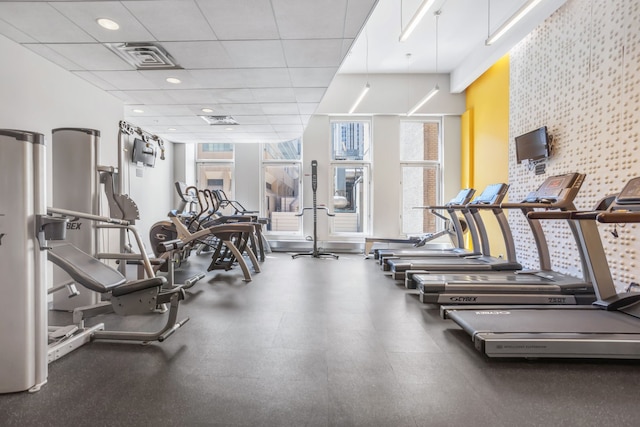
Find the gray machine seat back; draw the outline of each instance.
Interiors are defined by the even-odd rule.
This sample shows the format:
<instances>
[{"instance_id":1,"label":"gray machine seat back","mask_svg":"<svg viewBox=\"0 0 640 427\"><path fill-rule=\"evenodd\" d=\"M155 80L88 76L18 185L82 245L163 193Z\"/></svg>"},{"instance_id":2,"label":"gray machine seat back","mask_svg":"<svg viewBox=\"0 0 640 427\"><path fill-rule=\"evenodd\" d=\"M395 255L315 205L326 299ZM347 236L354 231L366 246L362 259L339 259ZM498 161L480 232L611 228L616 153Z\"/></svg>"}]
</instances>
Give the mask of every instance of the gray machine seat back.
<instances>
[{"instance_id":1,"label":"gray machine seat back","mask_svg":"<svg viewBox=\"0 0 640 427\"><path fill-rule=\"evenodd\" d=\"M48 252L48 259L67 273L74 280L79 284L91 290L102 293L111 292L113 296L119 296L152 288L161 286L167 281L162 277L158 277L127 282L126 278L118 271L103 263L70 244L61 244L50 248Z\"/></svg>"}]
</instances>

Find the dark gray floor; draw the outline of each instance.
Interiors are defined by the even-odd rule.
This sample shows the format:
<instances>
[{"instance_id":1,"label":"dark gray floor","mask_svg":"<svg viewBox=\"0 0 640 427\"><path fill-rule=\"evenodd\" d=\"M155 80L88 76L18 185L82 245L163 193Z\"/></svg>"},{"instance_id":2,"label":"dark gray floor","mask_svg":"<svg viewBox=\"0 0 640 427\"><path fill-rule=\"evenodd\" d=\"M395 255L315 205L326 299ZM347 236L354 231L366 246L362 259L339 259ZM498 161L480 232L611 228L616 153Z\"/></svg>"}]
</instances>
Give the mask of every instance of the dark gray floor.
<instances>
[{"instance_id":1,"label":"dark gray floor","mask_svg":"<svg viewBox=\"0 0 640 427\"><path fill-rule=\"evenodd\" d=\"M192 320L165 342L148 345L125 343L94 342L49 365L49 381L40 392L0 395L0 425L30 426L203 425L214 426L633 426L640 425L640 363L628 361L488 361L473 349L469 337L450 322L439 318L437 307L420 304L416 297L381 272L375 262L354 254L342 254L339 260L304 258L293 260L288 254L272 254L250 284L242 282L238 271L214 272L190 290L180 312ZM135 325L148 323L154 316L126 318ZM191 261L190 269L197 270L206 265L207 258ZM107 320L107 326L127 325L117 320Z\"/></svg>"}]
</instances>

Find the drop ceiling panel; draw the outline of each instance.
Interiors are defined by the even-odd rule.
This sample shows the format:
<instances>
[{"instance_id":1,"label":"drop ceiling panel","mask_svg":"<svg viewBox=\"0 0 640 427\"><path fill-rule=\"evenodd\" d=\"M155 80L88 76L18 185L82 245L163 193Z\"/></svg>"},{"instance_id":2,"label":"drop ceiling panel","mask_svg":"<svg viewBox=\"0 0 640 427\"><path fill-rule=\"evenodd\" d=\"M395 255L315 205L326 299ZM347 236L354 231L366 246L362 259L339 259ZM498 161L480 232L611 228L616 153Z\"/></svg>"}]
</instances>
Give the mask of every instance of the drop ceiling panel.
<instances>
[{"instance_id":1,"label":"drop ceiling panel","mask_svg":"<svg viewBox=\"0 0 640 427\"><path fill-rule=\"evenodd\" d=\"M262 69L241 69L236 71L242 76L245 83L245 87L254 88L282 88L291 87L291 80L289 74L289 69L285 68L264 68Z\"/></svg>"},{"instance_id":2,"label":"drop ceiling panel","mask_svg":"<svg viewBox=\"0 0 640 427\"><path fill-rule=\"evenodd\" d=\"M179 90L201 88L202 86L197 79L196 79L186 70L146 70L138 72L141 74L148 80L154 83L159 88L171 90ZM176 78L182 82L178 84L169 83L165 80L168 78Z\"/></svg>"},{"instance_id":3,"label":"drop ceiling panel","mask_svg":"<svg viewBox=\"0 0 640 427\"><path fill-rule=\"evenodd\" d=\"M81 70L106 71L129 70L133 70L134 68L116 55L102 44L66 44L46 44L51 49L79 66ZM75 70L72 68L66 68L70 70Z\"/></svg>"},{"instance_id":4,"label":"drop ceiling panel","mask_svg":"<svg viewBox=\"0 0 640 427\"><path fill-rule=\"evenodd\" d=\"M127 91L126 93L134 99L138 100L139 103L151 105L158 104L171 104L176 102L171 95L171 91L161 90L147 90L145 91Z\"/></svg>"},{"instance_id":5,"label":"drop ceiling panel","mask_svg":"<svg viewBox=\"0 0 640 427\"><path fill-rule=\"evenodd\" d=\"M0 18L0 33L10 39L18 43L34 43L38 41L29 36L15 27L9 23L5 21Z\"/></svg>"},{"instance_id":6,"label":"drop ceiling panel","mask_svg":"<svg viewBox=\"0 0 640 427\"><path fill-rule=\"evenodd\" d=\"M314 114L319 104L315 103L299 103L298 106L299 111L301 115L310 115Z\"/></svg>"},{"instance_id":7,"label":"drop ceiling panel","mask_svg":"<svg viewBox=\"0 0 640 427\"><path fill-rule=\"evenodd\" d=\"M189 42L165 42L161 44L171 55L181 67L191 69L220 68L232 68L232 61L220 42L216 41L191 41Z\"/></svg>"},{"instance_id":8,"label":"drop ceiling panel","mask_svg":"<svg viewBox=\"0 0 640 427\"><path fill-rule=\"evenodd\" d=\"M329 67L331 68L290 68L289 70L291 77L291 82L294 87L320 87L327 88L337 71L337 68Z\"/></svg>"},{"instance_id":9,"label":"drop ceiling panel","mask_svg":"<svg viewBox=\"0 0 640 427\"><path fill-rule=\"evenodd\" d=\"M262 106L262 110L265 114L270 115L280 115L299 114L298 105L297 103L263 103Z\"/></svg>"},{"instance_id":10,"label":"drop ceiling panel","mask_svg":"<svg viewBox=\"0 0 640 427\"><path fill-rule=\"evenodd\" d=\"M269 124L269 122L267 116L263 115L237 115L235 116L234 116L239 123L247 124L248 125Z\"/></svg>"},{"instance_id":11,"label":"drop ceiling panel","mask_svg":"<svg viewBox=\"0 0 640 427\"><path fill-rule=\"evenodd\" d=\"M148 80L138 71L96 71L94 75L119 90L129 90L152 89L160 89L155 84Z\"/></svg>"},{"instance_id":12,"label":"drop ceiling panel","mask_svg":"<svg viewBox=\"0 0 640 427\"><path fill-rule=\"evenodd\" d=\"M325 88L294 88L295 98L296 102L303 102L301 103L310 102L319 103L322 99L326 90Z\"/></svg>"},{"instance_id":13,"label":"drop ceiling panel","mask_svg":"<svg viewBox=\"0 0 640 427\"><path fill-rule=\"evenodd\" d=\"M371 9L378 0L348 0L345 22L344 37L351 38L355 38L358 34L369 14Z\"/></svg>"},{"instance_id":14,"label":"drop ceiling panel","mask_svg":"<svg viewBox=\"0 0 640 427\"><path fill-rule=\"evenodd\" d=\"M212 111L214 112L205 114L212 115L231 115L233 116L246 115L250 116L255 115L262 115L263 113L260 104L220 104L218 105L211 106Z\"/></svg>"},{"instance_id":15,"label":"drop ceiling panel","mask_svg":"<svg viewBox=\"0 0 640 427\"><path fill-rule=\"evenodd\" d=\"M158 41L201 40L215 40L216 37L207 21L194 1L124 1L123 4L152 34Z\"/></svg>"},{"instance_id":16,"label":"drop ceiling panel","mask_svg":"<svg viewBox=\"0 0 640 427\"><path fill-rule=\"evenodd\" d=\"M68 70L81 70L82 67L44 44L24 44L23 46L32 51L54 63Z\"/></svg>"},{"instance_id":17,"label":"drop ceiling panel","mask_svg":"<svg viewBox=\"0 0 640 427\"><path fill-rule=\"evenodd\" d=\"M144 27L120 2L114 1L100 1L96 2L67 2L51 3L55 8L97 40L101 42L134 42L153 41L156 39ZM96 23L97 18L108 18L118 23L121 28L117 31L107 30Z\"/></svg>"},{"instance_id":18,"label":"drop ceiling panel","mask_svg":"<svg viewBox=\"0 0 640 427\"><path fill-rule=\"evenodd\" d=\"M301 125L302 123L299 115L295 114L296 115L273 115L267 116L267 118L271 124L276 125Z\"/></svg>"},{"instance_id":19,"label":"drop ceiling panel","mask_svg":"<svg viewBox=\"0 0 640 427\"><path fill-rule=\"evenodd\" d=\"M37 41L47 43L84 42L94 42L95 40L88 34L47 3L0 2L0 17L5 21L14 27Z\"/></svg>"},{"instance_id":20,"label":"drop ceiling panel","mask_svg":"<svg viewBox=\"0 0 640 427\"><path fill-rule=\"evenodd\" d=\"M282 44L285 54L288 67L306 67L310 66L317 67L338 67L342 59L342 51L343 39L319 39L315 40L283 40Z\"/></svg>"},{"instance_id":21,"label":"drop ceiling panel","mask_svg":"<svg viewBox=\"0 0 640 427\"><path fill-rule=\"evenodd\" d=\"M285 67L286 64L281 43L279 40L258 40L256 41L225 41L221 42L232 62L234 68L256 68L279 67Z\"/></svg>"},{"instance_id":22,"label":"drop ceiling panel","mask_svg":"<svg viewBox=\"0 0 640 427\"><path fill-rule=\"evenodd\" d=\"M270 0L197 0L198 5L213 29L219 40L241 40L274 39L280 38L271 6Z\"/></svg>"},{"instance_id":23,"label":"drop ceiling panel","mask_svg":"<svg viewBox=\"0 0 640 427\"><path fill-rule=\"evenodd\" d=\"M115 92L116 88L110 84L95 75L91 72L87 71L74 71L73 74L83 79L97 87L103 90L107 91L111 91ZM127 95L118 95L111 93L120 99L129 101L135 99ZM140 102L136 100L136 103L140 103Z\"/></svg>"},{"instance_id":24,"label":"drop ceiling panel","mask_svg":"<svg viewBox=\"0 0 640 427\"><path fill-rule=\"evenodd\" d=\"M253 96L253 100L257 102L267 103L272 102L296 102L296 99L294 89L290 88L264 88L260 89L250 89Z\"/></svg>"},{"instance_id":25,"label":"drop ceiling panel","mask_svg":"<svg viewBox=\"0 0 640 427\"><path fill-rule=\"evenodd\" d=\"M170 91L171 95L175 102L182 104L203 104L200 108L208 106L208 104L223 103L230 103L237 102L244 103L253 101L253 96L249 89L201 89L199 90L180 90Z\"/></svg>"},{"instance_id":26,"label":"drop ceiling panel","mask_svg":"<svg viewBox=\"0 0 640 427\"><path fill-rule=\"evenodd\" d=\"M329 0L310 2L295 0L272 0L273 7L281 39L315 39L338 38L344 37L344 26L347 0Z\"/></svg>"},{"instance_id":27,"label":"drop ceiling panel","mask_svg":"<svg viewBox=\"0 0 640 427\"><path fill-rule=\"evenodd\" d=\"M221 69L219 70L189 70L189 72L194 79L203 87L208 88L245 88L245 78L239 70L229 69Z\"/></svg>"}]
</instances>

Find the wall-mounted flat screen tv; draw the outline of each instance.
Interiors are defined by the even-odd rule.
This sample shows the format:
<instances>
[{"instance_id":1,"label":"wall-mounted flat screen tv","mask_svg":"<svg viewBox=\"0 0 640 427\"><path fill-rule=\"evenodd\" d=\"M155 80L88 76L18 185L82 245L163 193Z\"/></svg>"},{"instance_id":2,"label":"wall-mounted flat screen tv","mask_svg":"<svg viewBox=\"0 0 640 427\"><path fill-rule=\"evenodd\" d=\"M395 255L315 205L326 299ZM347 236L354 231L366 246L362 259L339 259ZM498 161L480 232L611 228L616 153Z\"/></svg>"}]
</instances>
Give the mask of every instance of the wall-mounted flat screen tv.
<instances>
[{"instance_id":1,"label":"wall-mounted flat screen tv","mask_svg":"<svg viewBox=\"0 0 640 427\"><path fill-rule=\"evenodd\" d=\"M517 163L519 164L526 160L531 161L535 161L544 159L550 157L550 139L547 130L547 126L542 127L519 136L515 137L516 155Z\"/></svg>"},{"instance_id":2,"label":"wall-mounted flat screen tv","mask_svg":"<svg viewBox=\"0 0 640 427\"><path fill-rule=\"evenodd\" d=\"M132 162L137 164L141 163L145 166L154 167L156 158L156 149L154 143L147 143L141 139L135 138L133 143Z\"/></svg>"}]
</instances>

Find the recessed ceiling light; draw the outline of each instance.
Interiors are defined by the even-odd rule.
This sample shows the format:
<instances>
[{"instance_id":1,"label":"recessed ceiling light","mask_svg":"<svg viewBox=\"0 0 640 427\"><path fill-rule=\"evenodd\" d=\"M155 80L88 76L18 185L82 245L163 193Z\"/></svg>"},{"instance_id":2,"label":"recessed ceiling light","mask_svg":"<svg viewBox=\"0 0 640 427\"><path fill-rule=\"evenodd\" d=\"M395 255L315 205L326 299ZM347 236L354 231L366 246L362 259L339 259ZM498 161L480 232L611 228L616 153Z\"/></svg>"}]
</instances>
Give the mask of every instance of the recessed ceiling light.
<instances>
[{"instance_id":1,"label":"recessed ceiling light","mask_svg":"<svg viewBox=\"0 0 640 427\"><path fill-rule=\"evenodd\" d=\"M136 113L144 113L144 110L140 109L134 109L133 112Z\"/></svg>"},{"instance_id":2,"label":"recessed ceiling light","mask_svg":"<svg viewBox=\"0 0 640 427\"><path fill-rule=\"evenodd\" d=\"M165 79L168 83L177 84L181 83L181 80L177 78L173 77L169 77Z\"/></svg>"},{"instance_id":3,"label":"recessed ceiling light","mask_svg":"<svg viewBox=\"0 0 640 427\"><path fill-rule=\"evenodd\" d=\"M118 23L110 19L106 18L98 18L96 21L100 26L106 29L115 31L119 29L120 27Z\"/></svg>"},{"instance_id":4,"label":"recessed ceiling light","mask_svg":"<svg viewBox=\"0 0 640 427\"><path fill-rule=\"evenodd\" d=\"M213 111L212 109L208 108L202 108L201 111L207 113L212 113Z\"/></svg>"},{"instance_id":5,"label":"recessed ceiling light","mask_svg":"<svg viewBox=\"0 0 640 427\"><path fill-rule=\"evenodd\" d=\"M233 131L234 129L230 127L225 128L226 131Z\"/></svg>"},{"instance_id":6,"label":"recessed ceiling light","mask_svg":"<svg viewBox=\"0 0 640 427\"><path fill-rule=\"evenodd\" d=\"M174 128L168 128L168 131L175 131L178 129Z\"/></svg>"}]
</instances>

